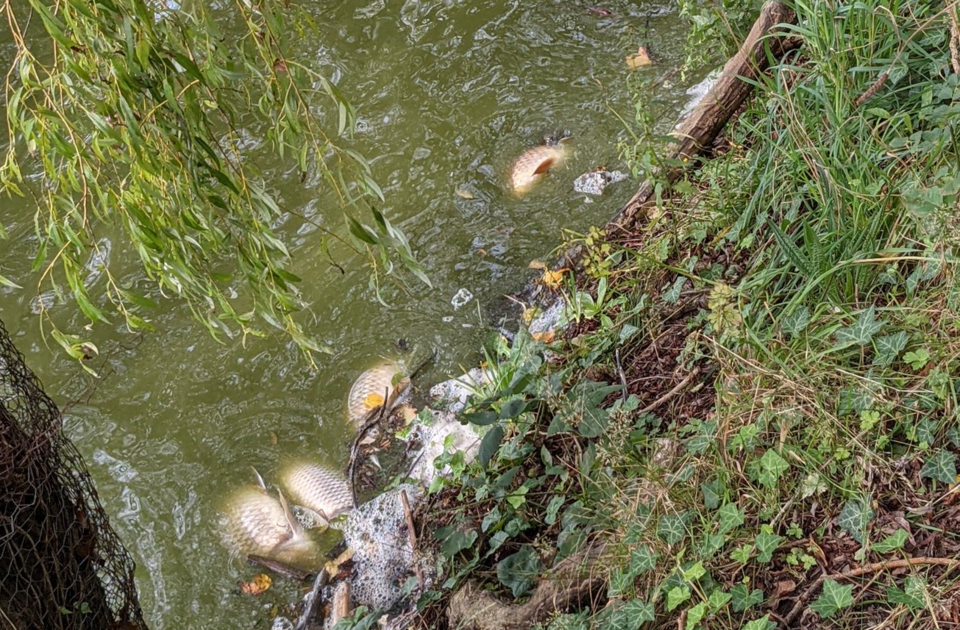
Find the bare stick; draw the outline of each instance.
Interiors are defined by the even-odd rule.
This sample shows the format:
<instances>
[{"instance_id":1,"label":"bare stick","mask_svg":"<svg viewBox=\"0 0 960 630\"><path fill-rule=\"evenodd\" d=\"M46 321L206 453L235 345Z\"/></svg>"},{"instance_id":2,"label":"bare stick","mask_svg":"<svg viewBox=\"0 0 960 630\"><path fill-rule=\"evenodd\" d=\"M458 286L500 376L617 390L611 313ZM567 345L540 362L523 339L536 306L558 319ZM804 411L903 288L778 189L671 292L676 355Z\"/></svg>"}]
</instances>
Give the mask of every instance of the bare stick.
<instances>
[{"instance_id":1,"label":"bare stick","mask_svg":"<svg viewBox=\"0 0 960 630\"><path fill-rule=\"evenodd\" d=\"M956 12L956 3L952 3L948 9L951 22L949 47L951 55L951 62L952 68L955 74L960 74L960 26L958 23Z\"/></svg>"},{"instance_id":2,"label":"bare stick","mask_svg":"<svg viewBox=\"0 0 960 630\"><path fill-rule=\"evenodd\" d=\"M407 494L405 490L401 490L400 496L405 516L408 532L408 537L412 552L415 557L417 546L417 539L413 517ZM414 568L419 584L423 586L423 579L419 564L414 556Z\"/></svg>"},{"instance_id":3,"label":"bare stick","mask_svg":"<svg viewBox=\"0 0 960 630\"><path fill-rule=\"evenodd\" d=\"M295 630L305 630L311 620L315 615L319 605L321 597L321 590L329 580L329 575L324 567L317 575L306 606L303 613L295 626Z\"/></svg>"},{"instance_id":4,"label":"bare stick","mask_svg":"<svg viewBox=\"0 0 960 630\"><path fill-rule=\"evenodd\" d=\"M675 397L688 386L693 379L700 373L700 367L695 367L684 379L668 392L660 397L656 400L639 411L640 414L651 412L661 406Z\"/></svg>"},{"instance_id":5,"label":"bare stick","mask_svg":"<svg viewBox=\"0 0 960 630\"><path fill-rule=\"evenodd\" d=\"M784 618L784 624L788 626L795 620L804 605L827 579L835 580L848 579L878 572L922 565L932 565L945 566L951 569L960 567L960 559L929 557L917 557L869 564L858 568L832 574L823 574L809 587L798 598L792 609Z\"/></svg>"},{"instance_id":6,"label":"bare stick","mask_svg":"<svg viewBox=\"0 0 960 630\"><path fill-rule=\"evenodd\" d=\"M622 366L618 346L615 350L615 361L622 387L622 397L623 402L626 402L628 398L628 387L624 371Z\"/></svg>"},{"instance_id":7,"label":"bare stick","mask_svg":"<svg viewBox=\"0 0 960 630\"><path fill-rule=\"evenodd\" d=\"M311 575L305 571L276 560L257 555L248 555L247 560L249 564L256 565L293 580L300 581L304 581Z\"/></svg>"},{"instance_id":8,"label":"bare stick","mask_svg":"<svg viewBox=\"0 0 960 630\"><path fill-rule=\"evenodd\" d=\"M350 615L351 609L351 589L349 581L343 581L338 584L332 598L332 602L330 622L331 627L336 625L342 619Z\"/></svg>"}]
</instances>

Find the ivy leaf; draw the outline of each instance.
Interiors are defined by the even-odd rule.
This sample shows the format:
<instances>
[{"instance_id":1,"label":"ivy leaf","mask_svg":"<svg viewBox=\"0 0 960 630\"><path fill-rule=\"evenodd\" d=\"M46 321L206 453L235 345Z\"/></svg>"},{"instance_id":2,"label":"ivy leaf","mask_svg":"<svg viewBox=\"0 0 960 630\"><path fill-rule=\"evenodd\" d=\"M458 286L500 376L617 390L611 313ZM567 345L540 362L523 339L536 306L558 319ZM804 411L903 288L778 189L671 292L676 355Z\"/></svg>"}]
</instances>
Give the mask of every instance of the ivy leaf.
<instances>
[{"instance_id":1,"label":"ivy leaf","mask_svg":"<svg viewBox=\"0 0 960 630\"><path fill-rule=\"evenodd\" d=\"M782 319L780 326L782 331L787 334L792 338L794 338L805 330L809 324L811 317L809 309L805 306L794 311Z\"/></svg>"},{"instance_id":2,"label":"ivy leaf","mask_svg":"<svg viewBox=\"0 0 960 630\"><path fill-rule=\"evenodd\" d=\"M822 618L826 619L830 618L837 612L852 605L853 603L852 590L852 585L841 585L837 582L829 579L823 583L823 590L819 598L809 606Z\"/></svg>"},{"instance_id":3,"label":"ivy leaf","mask_svg":"<svg viewBox=\"0 0 960 630\"><path fill-rule=\"evenodd\" d=\"M926 604L926 583L922 578L915 576L908 576L905 580L903 589L893 586L887 588L886 591L887 598L890 603L903 604L915 610L919 610L925 608Z\"/></svg>"},{"instance_id":4,"label":"ivy leaf","mask_svg":"<svg viewBox=\"0 0 960 630\"><path fill-rule=\"evenodd\" d=\"M877 310L872 306L865 310L861 311L856 321L852 326L839 329L836 333L836 339L837 343L834 349L838 349L853 345L858 345L863 346L871 342L873 335L879 331L883 326L884 322L876 320L875 314Z\"/></svg>"},{"instance_id":5,"label":"ivy leaf","mask_svg":"<svg viewBox=\"0 0 960 630\"><path fill-rule=\"evenodd\" d=\"M870 507L869 500L865 497L848 500L842 509L837 523L858 542L862 545L865 542L867 527L875 515L874 510Z\"/></svg>"},{"instance_id":6,"label":"ivy leaf","mask_svg":"<svg viewBox=\"0 0 960 630\"><path fill-rule=\"evenodd\" d=\"M702 601L701 602L687 610L687 616L685 626L685 630L693 630L707 614L707 603Z\"/></svg>"},{"instance_id":7,"label":"ivy leaf","mask_svg":"<svg viewBox=\"0 0 960 630\"><path fill-rule=\"evenodd\" d=\"M902 529L898 529L897 531L887 537L882 541L872 546L873 551L879 554L885 554L893 551L902 549L908 538L908 533Z\"/></svg>"},{"instance_id":8,"label":"ivy leaf","mask_svg":"<svg viewBox=\"0 0 960 630\"><path fill-rule=\"evenodd\" d=\"M886 367L890 365L896 360L900 353L906 346L909 340L909 334L903 331L900 331L894 334L884 336L874 340L875 356L873 360L873 365L882 367Z\"/></svg>"},{"instance_id":9,"label":"ivy leaf","mask_svg":"<svg viewBox=\"0 0 960 630\"><path fill-rule=\"evenodd\" d=\"M565 497L560 495L552 497L552 498L547 507L545 518L545 522L549 525L553 525L556 521L560 509L565 501Z\"/></svg>"},{"instance_id":10,"label":"ivy leaf","mask_svg":"<svg viewBox=\"0 0 960 630\"><path fill-rule=\"evenodd\" d=\"M630 562L630 571L632 575L636 576L654 569L656 565L659 555L652 550L648 545L644 545L632 550Z\"/></svg>"},{"instance_id":11,"label":"ivy leaf","mask_svg":"<svg viewBox=\"0 0 960 630\"><path fill-rule=\"evenodd\" d=\"M482 467L486 467L499 448L504 436L504 428L499 424L490 428L484 436L480 444L477 457L479 462Z\"/></svg>"},{"instance_id":12,"label":"ivy leaf","mask_svg":"<svg viewBox=\"0 0 960 630\"><path fill-rule=\"evenodd\" d=\"M767 532L762 532L756 536L755 543L757 551L757 561L761 563L766 563L770 562L775 551L784 538L781 536Z\"/></svg>"},{"instance_id":13,"label":"ivy leaf","mask_svg":"<svg viewBox=\"0 0 960 630\"><path fill-rule=\"evenodd\" d=\"M520 597L532 587L541 569L541 564L539 555L531 545L523 545L518 552L506 557L497 564L497 578L502 585L510 589L514 597Z\"/></svg>"},{"instance_id":14,"label":"ivy leaf","mask_svg":"<svg viewBox=\"0 0 960 630\"><path fill-rule=\"evenodd\" d=\"M704 506L708 509L714 510L719 506L721 495L725 491L724 483L719 479L701 484L700 488L704 498Z\"/></svg>"},{"instance_id":15,"label":"ivy leaf","mask_svg":"<svg viewBox=\"0 0 960 630\"><path fill-rule=\"evenodd\" d=\"M686 529L683 517L679 515L665 515L660 518L657 527L657 535L671 545L676 544L685 537Z\"/></svg>"},{"instance_id":16,"label":"ivy leaf","mask_svg":"<svg viewBox=\"0 0 960 630\"><path fill-rule=\"evenodd\" d=\"M614 609L609 613L601 627L605 630L634 630L645 623L655 621L654 607L653 605L637 599L633 599L624 605Z\"/></svg>"},{"instance_id":17,"label":"ivy leaf","mask_svg":"<svg viewBox=\"0 0 960 630\"><path fill-rule=\"evenodd\" d=\"M760 463L761 471L759 477L759 482L768 488L772 488L776 486L782 474L789 469L790 465L784 458L773 449L768 449L761 458Z\"/></svg>"},{"instance_id":18,"label":"ivy leaf","mask_svg":"<svg viewBox=\"0 0 960 630\"><path fill-rule=\"evenodd\" d=\"M719 523L719 528L718 533L725 534L742 525L745 521L745 512L737 508L736 504L727 502L717 512Z\"/></svg>"},{"instance_id":19,"label":"ivy leaf","mask_svg":"<svg viewBox=\"0 0 960 630\"><path fill-rule=\"evenodd\" d=\"M616 597L625 593L634 586L634 579L630 572L619 569L611 575L608 587L608 599Z\"/></svg>"},{"instance_id":20,"label":"ivy leaf","mask_svg":"<svg viewBox=\"0 0 960 630\"><path fill-rule=\"evenodd\" d=\"M679 605L688 600L691 596L690 588L686 586L677 586L670 589L667 593L667 600L666 605L668 612L676 609Z\"/></svg>"},{"instance_id":21,"label":"ivy leaf","mask_svg":"<svg viewBox=\"0 0 960 630\"><path fill-rule=\"evenodd\" d=\"M769 620L769 614L761 618L749 622L742 627L742 630L776 630L777 624Z\"/></svg>"},{"instance_id":22,"label":"ivy leaf","mask_svg":"<svg viewBox=\"0 0 960 630\"><path fill-rule=\"evenodd\" d=\"M720 589L715 589L710 595L708 599L709 609L714 613L718 611L729 602L731 601L732 595Z\"/></svg>"},{"instance_id":23,"label":"ivy leaf","mask_svg":"<svg viewBox=\"0 0 960 630\"><path fill-rule=\"evenodd\" d=\"M746 584L738 584L730 589L731 601L732 608L736 612L742 612L751 607L762 604L764 600L764 594L762 590L758 589L750 590Z\"/></svg>"},{"instance_id":24,"label":"ivy leaf","mask_svg":"<svg viewBox=\"0 0 960 630\"><path fill-rule=\"evenodd\" d=\"M955 483L957 475L956 464L956 455L946 450L940 450L934 455L926 460L920 472L921 477L932 479L947 484Z\"/></svg>"}]
</instances>

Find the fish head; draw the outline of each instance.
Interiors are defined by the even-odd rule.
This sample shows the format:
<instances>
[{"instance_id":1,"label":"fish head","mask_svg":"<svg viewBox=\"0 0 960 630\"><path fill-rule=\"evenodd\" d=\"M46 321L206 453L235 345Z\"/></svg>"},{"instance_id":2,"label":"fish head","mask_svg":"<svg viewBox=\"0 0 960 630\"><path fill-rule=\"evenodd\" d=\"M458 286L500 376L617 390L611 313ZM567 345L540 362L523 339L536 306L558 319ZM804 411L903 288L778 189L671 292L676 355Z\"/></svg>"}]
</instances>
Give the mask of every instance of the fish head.
<instances>
[{"instance_id":1,"label":"fish head","mask_svg":"<svg viewBox=\"0 0 960 630\"><path fill-rule=\"evenodd\" d=\"M569 141L572 137L572 133L568 128L560 131L556 131L549 133L544 136L544 141L546 145L551 146L562 145Z\"/></svg>"}]
</instances>

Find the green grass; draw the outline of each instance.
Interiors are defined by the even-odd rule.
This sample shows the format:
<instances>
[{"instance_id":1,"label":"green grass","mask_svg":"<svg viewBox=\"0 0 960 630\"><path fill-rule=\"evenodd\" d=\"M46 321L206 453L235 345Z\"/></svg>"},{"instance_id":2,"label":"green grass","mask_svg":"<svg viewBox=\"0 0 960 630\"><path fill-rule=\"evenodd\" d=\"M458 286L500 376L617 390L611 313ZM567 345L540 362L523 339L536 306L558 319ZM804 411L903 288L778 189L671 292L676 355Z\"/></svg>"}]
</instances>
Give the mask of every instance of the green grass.
<instances>
[{"instance_id":1,"label":"green grass","mask_svg":"<svg viewBox=\"0 0 960 630\"><path fill-rule=\"evenodd\" d=\"M545 344L521 332L511 344L499 339L489 353L497 383L475 397L469 420L487 427L480 457L446 493L435 542L441 551L445 583L420 599L427 620L466 577L481 579L508 599L527 595L539 575L594 537L608 541L607 590L595 605L547 621L550 628L712 628L762 630L778 626L935 628L951 620L951 602L960 596L951 562L960 546L955 488L960 437L957 414L960 320L955 252L958 236L960 78L951 69L949 12L943 2L796 3L801 47L763 78L749 107L728 131L729 149L669 191L654 219L628 238L606 243L595 230L585 237L589 277L565 289L571 323L565 338Z\"/></svg>"}]
</instances>

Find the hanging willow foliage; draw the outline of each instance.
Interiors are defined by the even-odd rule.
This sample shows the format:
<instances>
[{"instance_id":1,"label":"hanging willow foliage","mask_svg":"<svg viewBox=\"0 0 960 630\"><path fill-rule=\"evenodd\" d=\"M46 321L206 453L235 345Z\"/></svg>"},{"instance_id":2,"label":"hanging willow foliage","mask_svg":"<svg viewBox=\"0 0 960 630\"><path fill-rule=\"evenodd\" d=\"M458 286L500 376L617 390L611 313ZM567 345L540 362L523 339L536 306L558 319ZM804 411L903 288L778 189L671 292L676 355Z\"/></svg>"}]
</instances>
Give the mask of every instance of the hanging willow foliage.
<instances>
[{"instance_id":1,"label":"hanging willow foliage","mask_svg":"<svg viewBox=\"0 0 960 630\"><path fill-rule=\"evenodd\" d=\"M252 119L268 127L266 137L281 158L296 159L303 174L315 168L337 195L357 252L364 249L374 264L390 270L393 256L424 282L428 282L402 233L374 210L372 225L363 225L348 212L365 198L383 199L363 157L336 142L353 129L354 111L330 81L286 54L285 37L293 38L311 23L306 13L272 0L237 0L229 15L242 23L242 37L227 36L202 4L172 9L138 0L59 0L53 7L42 0L19 5L6 0L5 12L18 53L5 82L9 147L0 171L0 183L8 193L37 197L36 223L40 246L33 270L42 272L39 289L67 287L84 315L97 323L116 311L132 328L150 328L144 310L153 300L123 284L105 268L105 287L94 294L84 281L84 261L94 256L106 262L95 234L100 223L122 226L146 273L164 294L180 295L214 335L238 325L244 334L262 334L263 323L283 330L307 352L326 349L302 329L293 316L301 305L296 287L299 279L287 270L289 251L272 227L284 213L255 166L240 153L245 139L240 122ZM89 352L90 345L53 327L53 336L76 358ZM245 312L236 310L228 288L239 284ZM336 115L322 121L317 101L332 103ZM28 24L39 19L46 37Z\"/></svg>"}]
</instances>

